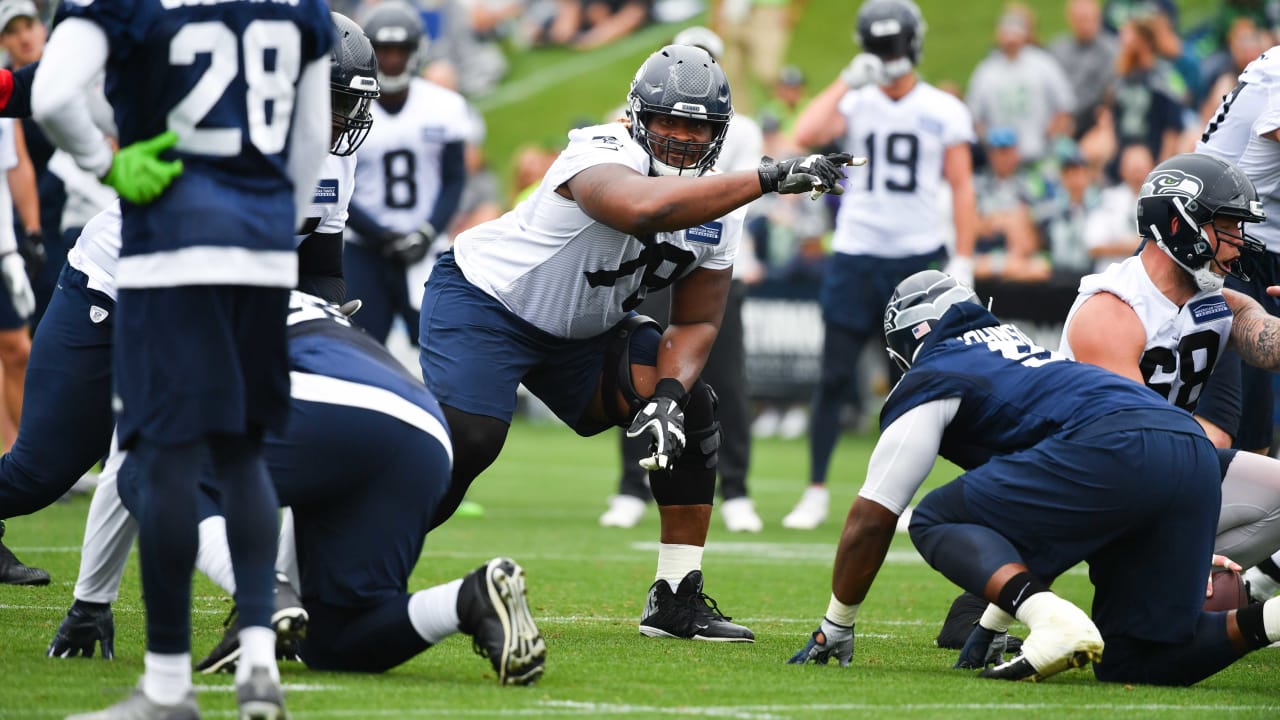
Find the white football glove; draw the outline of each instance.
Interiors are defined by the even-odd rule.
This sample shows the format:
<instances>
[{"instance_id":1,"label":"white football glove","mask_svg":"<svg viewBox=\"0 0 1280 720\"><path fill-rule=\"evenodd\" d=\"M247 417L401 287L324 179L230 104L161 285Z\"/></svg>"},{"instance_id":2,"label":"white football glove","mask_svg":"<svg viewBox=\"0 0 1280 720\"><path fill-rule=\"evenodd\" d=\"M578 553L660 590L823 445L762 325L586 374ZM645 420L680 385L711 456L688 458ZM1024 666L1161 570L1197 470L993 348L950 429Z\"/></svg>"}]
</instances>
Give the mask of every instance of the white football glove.
<instances>
[{"instance_id":1,"label":"white football glove","mask_svg":"<svg viewBox=\"0 0 1280 720\"><path fill-rule=\"evenodd\" d=\"M952 255L948 261L944 269L945 273L951 276L958 282L972 289L974 282L974 262L971 256Z\"/></svg>"},{"instance_id":2,"label":"white football glove","mask_svg":"<svg viewBox=\"0 0 1280 720\"><path fill-rule=\"evenodd\" d=\"M861 53L856 55L845 69L841 71L840 78L852 89L856 89L872 84L887 84L889 79L885 70L883 61L878 57L869 53Z\"/></svg>"},{"instance_id":3,"label":"white football glove","mask_svg":"<svg viewBox=\"0 0 1280 720\"><path fill-rule=\"evenodd\" d=\"M25 260L16 252L9 252L0 257L0 276L2 276L4 285L10 296L15 312L25 320L31 317L35 308L35 297L26 271Z\"/></svg>"}]
</instances>

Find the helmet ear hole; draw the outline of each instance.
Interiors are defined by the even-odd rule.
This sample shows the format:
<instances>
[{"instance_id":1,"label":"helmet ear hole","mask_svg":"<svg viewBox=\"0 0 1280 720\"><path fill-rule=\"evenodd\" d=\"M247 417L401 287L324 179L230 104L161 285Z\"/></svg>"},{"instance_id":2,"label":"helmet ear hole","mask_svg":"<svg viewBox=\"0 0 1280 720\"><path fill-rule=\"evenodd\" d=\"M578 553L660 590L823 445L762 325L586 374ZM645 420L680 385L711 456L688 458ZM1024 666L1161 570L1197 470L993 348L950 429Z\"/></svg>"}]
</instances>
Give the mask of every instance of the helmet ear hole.
<instances>
[{"instance_id":1,"label":"helmet ear hole","mask_svg":"<svg viewBox=\"0 0 1280 720\"><path fill-rule=\"evenodd\" d=\"M1177 234L1179 229L1180 220L1175 214L1170 221L1170 226L1171 234Z\"/></svg>"}]
</instances>

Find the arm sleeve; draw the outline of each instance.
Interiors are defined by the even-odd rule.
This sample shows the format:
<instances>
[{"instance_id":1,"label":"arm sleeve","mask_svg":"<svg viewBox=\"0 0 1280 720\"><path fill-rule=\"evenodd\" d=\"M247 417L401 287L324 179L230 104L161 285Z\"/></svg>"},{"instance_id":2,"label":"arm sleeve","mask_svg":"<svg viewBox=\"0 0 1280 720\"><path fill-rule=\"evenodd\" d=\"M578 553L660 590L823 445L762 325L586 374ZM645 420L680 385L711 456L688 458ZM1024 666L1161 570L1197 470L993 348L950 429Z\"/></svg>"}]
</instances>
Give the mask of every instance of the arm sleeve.
<instances>
[{"instance_id":1,"label":"arm sleeve","mask_svg":"<svg viewBox=\"0 0 1280 720\"><path fill-rule=\"evenodd\" d=\"M348 207L347 227L355 231L360 237L364 246L374 248L381 247L388 230L376 221L372 215L353 201Z\"/></svg>"},{"instance_id":2,"label":"arm sleeve","mask_svg":"<svg viewBox=\"0 0 1280 720\"><path fill-rule=\"evenodd\" d=\"M961 398L956 397L926 402L907 411L885 428L873 451L868 467L866 479L858 495L881 505L899 515L903 513L932 468L938 453L944 431L956 414L960 406Z\"/></svg>"},{"instance_id":3,"label":"arm sleeve","mask_svg":"<svg viewBox=\"0 0 1280 720\"><path fill-rule=\"evenodd\" d=\"M294 184L295 212L295 227L300 227L305 217L314 194L321 167L328 150L331 131L330 124L329 61L328 56L313 61L304 69L298 83L297 98L290 134L288 173Z\"/></svg>"},{"instance_id":4,"label":"arm sleeve","mask_svg":"<svg viewBox=\"0 0 1280 720\"><path fill-rule=\"evenodd\" d=\"M80 167L100 178L106 175L112 164L112 151L104 135L95 125L86 99L93 81L105 66L109 51L107 34L93 22L82 18L69 17L61 21L50 37L32 84L31 95L31 111L34 118L55 145L67 151Z\"/></svg>"},{"instance_id":5,"label":"arm sleeve","mask_svg":"<svg viewBox=\"0 0 1280 720\"><path fill-rule=\"evenodd\" d=\"M462 140L445 144L441 159L441 188L429 220L433 228L440 232L445 232L457 211L466 182L465 144Z\"/></svg>"}]
</instances>

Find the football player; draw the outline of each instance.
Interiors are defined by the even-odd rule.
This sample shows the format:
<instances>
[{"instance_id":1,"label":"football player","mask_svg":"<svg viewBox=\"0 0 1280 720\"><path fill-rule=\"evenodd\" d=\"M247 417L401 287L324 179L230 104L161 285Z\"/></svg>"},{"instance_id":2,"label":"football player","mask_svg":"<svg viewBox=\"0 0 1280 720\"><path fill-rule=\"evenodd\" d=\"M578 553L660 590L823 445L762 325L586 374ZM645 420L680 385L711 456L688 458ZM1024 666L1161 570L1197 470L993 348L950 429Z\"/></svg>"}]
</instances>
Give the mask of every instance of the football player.
<instances>
[{"instance_id":1,"label":"football player","mask_svg":"<svg viewBox=\"0 0 1280 720\"><path fill-rule=\"evenodd\" d=\"M412 341L416 343L423 266L439 235L447 229L457 211L466 182L465 141L472 124L463 96L417 76L424 35L422 17L414 7L400 0L393 0L375 5L363 22L378 57L381 96L371 110L375 122L357 162L357 192L351 204L350 236L343 260L353 294L364 302L356 322L384 343L396 316L402 317Z\"/></svg>"},{"instance_id":2,"label":"football player","mask_svg":"<svg viewBox=\"0 0 1280 720\"><path fill-rule=\"evenodd\" d=\"M88 719L195 714L190 665L190 582L197 546L197 484L189 469L211 464L233 548L245 660L237 672L237 701L243 717L277 717L284 714L272 623L277 502L262 456L263 432L284 425L289 406L286 322L289 290L298 283L294 231L304 219L329 141L327 77L334 29L323 3L190 5L150 1L64 5L32 87L32 114L49 136L83 168L117 190L122 204L112 381L119 445L132 451L136 496L147 625L146 670L134 694ZM103 70L122 148L115 152L92 122L83 94Z\"/></svg>"},{"instance_id":3,"label":"football player","mask_svg":"<svg viewBox=\"0 0 1280 720\"><path fill-rule=\"evenodd\" d=\"M435 266L424 290L419 341L423 378L441 402L452 433L456 453L452 484L437 516L437 525L452 515L472 481L496 459L506 439L521 382L579 434L591 436L617 424L652 440L651 455L643 460L662 519L658 567L639 628L644 635L723 641L752 641L751 630L728 621L703 594L701 563L715 487L718 438L714 392L698 378L720 323L741 232L743 206L765 193L837 192L848 155L816 155L779 162L765 157L754 170L711 174L733 113L729 86L719 65L701 48L670 45L649 56L635 75L628 95L627 124L613 123L572 130L567 145L529 197L504 216L461 233ZM654 323L631 313L648 292L672 286L672 321L661 337Z\"/></svg>"},{"instance_id":4,"label":"football player","mask_svg":"<svg viewBox=\"0 0 1280 720\"><path fill-rule=\"evenodd\" d=\"M1226 276L1246 277L1247 259L1263 251L1261 244L1243 231L1245 222L1256 226L1265 216L1252 183L1236 165L1205 154L1182 154L1160 163L1148 176L1136 206L1136 222L1144 242L1138 254L1081 281L1080 293L1067 316L1060 350L1065 356L1103 367L1154 390L1171 405L1194 412L1211 439L1219 428L1240 426L1238 397L1235 403L1204 402L1202 396L1217 360L1232 349L1248 364L1269 370L1280 369L1280 318L1268 315L1252 297L1223 287ZM1247 568L1265 560L1280 547L1280 461L1260 455L1224 448L1218 450L1222 500L1214 551ZM995 642L1012 621L990 606L969 636L976 612L950 618L938 644L955 647L958 637L970 636L959 664L982 665L990 631Z\"/></svg>"},{"instance_id":5,"label":"football player","mask_svg":"<svg viewBox=\"0 0 1280 720\"><path fill-rule=\"evenodd\" d=\"M839 76L809 104L796 120L794 139L803 147L821 147L833 142L848 152L868 155L870 163L849 182L837 213L832 255L825 268L820 295L825 328L819 385L814 395L809 437L810 461L809 484L798 503L782 521L783 527L812 530L827 520L829 496L826 484L829 465L841 428L841 410L848 403L859 413L866 411L858 395L856 359L868 341L875 341L880 332L880 311L896 284L914 272L947 263L948 271L965 282L972 282L972 255L977 224L970 146L974 139L972 117L963 102L923 81L916 73L927 25L912 0L868 0L858 9L856 35L862 50ZM941 227L938 198L944 182L951 191L956 250L949 262ZM889 375L896 378L897 369L889 365Z\"/></svg>"},{"instance_id":6,"label":"football player","mask_svg":"<svg viewBox=\"0 0 1280 720\"><path fill-rule=\"evenodd\" d=\"M1197 151L1225 159L1238 165L1253 182L1265 207L1271 208L1267 220L1258 225L1253 232L1266 246L1266 252L1257 256L1248 282L1229 276L1225 286L1252 296L1271 315L1280 315L1280 301L1265 294L1266 285L1280 282L1280 212L1275 209L1280 206L1280 105L1273 100L1270 90L1280 84L1280 49L1278 45L1249 64L1241 74L1237 86L1226 95L1196 146ZM1237 448L1265 452L1271 449L1273 437L1273 382L1269 372L1242 362L1237 354L1229 354L1221 360L1204 394L1227 405L1237 400L1241 405L1241 422L1238 431L1220 439ZM1247 576L1256 595L1268 597L1280 586L1280 553L1248 570ZM1231 377L1234 372L1239 374L1238 387Z\"/></svg>"},{"instance_id":7,"label":"football player","mask_svg":"<svg viewBox=\"0 0 1280 720\"><path fill-rule=\"evenodd\" d=\"M116 293L115 275L120 248L121 212L117 202L89 222L71 251L47 313L35 335L27 390L32 399L25 407L21 439L0 461L0 518L35 512L56 500L110 449L113 423L110 373ZM298 236L299 287L337 303L343 299L341 233L351 189L355 152L372 122L367 105L378 93L374 52L358 25L342 15L331 15L337 41L330 56L331 144L303 226L311 232ZM71 608L63 627L110 628L110 618L93 594L77 593L82 600ZM22 113L29 105L30 83L19 82L3 113ZM87 542L82 564L95 564L96 545ZM87 534L91 538L100 532L91 513ZM103 654L112 652L107 641ZM78 428L68 436L66 427Z\"/></svg>"},{"instance_id":8,"label":"football player","mask_svg":"<svg viewBox=\"0 0 1280 720\"><path fill-rule=\"evenodd\" d=\"M883 315L888 352L906 373L888 396L881 418L882 432L838 546L828 609L819 627L789 662L850 663L854 648L854 620L890 545L896 522L940 455L966 470L958 478L928 494L916 507L909 527L913 543L931 566L971 593L980 595L1031 629L1020 655L982 673L983 678L1039 680L1092 661L1097 679L1113 682L1190 686L1249 652L1280 640L1280 599L1228 612L1204 612L1204 593L1218 522L1221 493L1216 450L1193 418L1138 384L1111 371L1039 347L1015 326L999 322L967 287L938 271L923 271L900 283ZM1057 576L1085 560L1094 586L1093 617L1048 589Z\"/></svg>"},{"instance_id":9,"label":"football player","mask_svg":"<svg viewBox=\"0 0 1280 720\"><path fill-rule=\"evenodd\" d=\"M297 639L296 650L309 667L329 671L380 672L395 667L456 632L471 634L503 684L529 684L542 675L547 650L526 604L522 567L507 558L496 558L464 578L410 594L404 591L421 552L436 505L448 487L452 449L442 413L432 394L374 339L356 328L337 307L312 296L294 292L289 315L291 414L286 431L266 436L265 455L281 504L292 507L297 573L308 621L305 639ZM128 487L106 471L90 508L102 542L90 548L88 535L76 594L78 607L92 596L109 619L136 529L116 490ZM236 588L224 526L216 517L203 520L198 566L233 596ZM64 623L49 650L52 657L91 656L97 640L105 651L112 637L98 626ZM242 649L231 631L209 672L236 668ZM216 513L216 504L205 498L202 514ZM125 505L136 504L137 498L124 497Z\"/></svg>"}]
</instances>

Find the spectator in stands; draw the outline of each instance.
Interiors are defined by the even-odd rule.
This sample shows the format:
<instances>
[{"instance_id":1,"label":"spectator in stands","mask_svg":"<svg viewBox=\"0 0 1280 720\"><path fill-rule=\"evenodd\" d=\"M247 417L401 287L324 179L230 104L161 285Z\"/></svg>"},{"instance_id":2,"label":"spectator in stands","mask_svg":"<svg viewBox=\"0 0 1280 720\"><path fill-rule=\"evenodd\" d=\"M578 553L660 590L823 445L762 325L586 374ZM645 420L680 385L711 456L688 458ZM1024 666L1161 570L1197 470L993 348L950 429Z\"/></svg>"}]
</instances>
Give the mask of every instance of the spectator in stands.
<instances>
[{"instance_id":1,"label":"spectator in stands","mask_svg":"<svg viewBox=\"0 0 1280 720\"><path fill-rule=\"evenodd\" d=\"M473 24L472 5L486 4L489 0L419 0L427 9L423 13L429 35L425 55L426 70L430 72L433 66L445 65L454 72L456 80L450 88L470 98L481 96L491 91L505 76L508 66L497 35L492 32L479 33Z\"/></svg>"},{"instance_id":2,"label":"spectator in stands","mask_svg":"<svg viewBox=\"0 0 1280 720\"><path fill-rule=\"evenodd\" d=\"M1112 132L1117 147L1122 149L1131 144L1143 144L1157 162L1175 154L1179 148L1181 135L1187 126L1187 88L1171 65L1157 54L1155 22L1149 18L1129 21L1120 30L1120 52L1117 58L1117 78L1108 92L1108 98L1099 114L1099 122L1092 132ZM1108 167L1108 176L1114 179L1120 177L1114 163Z\"/></svg>"},{"instance_id":3,"label":"spectator in stands","mask_svg":"<svg viewBox=\"0 0 1280 720\"><path fill-rule=\"evenodd\" d=\"M1100 203L1099 189L1095 182L1095 172L1086 162L1078 147L1073 146L1068 148L1060 159L1059 179L1052 194L1048 199L1041 227L1041 234L1048 251L1051 269L1055 276L1082 276L1093 272L1094 265L1087 242L1087 217Z\"/></svg>"},{"instance_id":4,"label":"spectator in stands","mask_svg":"<svg viewBox=\"0 0 1280 720\"><path fill-rule=\"evenodd\" d=\"M977 65L970 79L966 101L972 113L979 137L994 128L1013 128L1017 132L1020 153L1024 162L1036 163L1049 154L1051 137L1070 134L1076 102L1070 81L1052 55L1032 44L1035 18L1028 6L1011 2L1000 17L996 31L996 48Z\"/></svg>"},{"instance_id":5,"label":"spectator in stands","mask_svg":"<svg viewBox=\"0 0 1280 720\"><path fill-rule=\"evenodd\" d=\"M726 48L723 63L734 91L735 110L740 113L753 114L759 97L778 81L795 19L792 6L791 0L711 0L710 15L713 29L725 40Z\"/></svg>"},{"instance_id":6,"label":"spectator in stands","mask_svg":"<svg viewBox=\"0 0 1280 720\"><path fill-rule=\"evenodd\" d=\"M1087 215L1085 236L1089 254L1094 261L1094 272L1100 272L1113 263L1132 255L1138 246L1139 238L1133 212L1142 184L1155 165L1150 152L1145 145L1135 144L1127 147L1121 152L1119 162L1120 182L1103 190L1097 207Z\"/></svg>"},{"instance_id":7,"label":"spectator in stands","mask_svg":"<svg viewBox=\"0 0 1280 720\"><path fill-rule=\"evenodd\" d=\"M1022 168L1017 132L1011 128L993 128L986 136L985 146L988 161L986 166L974 174L974 187L977 200L978 224L974 270L975 278L1000 276L1012 280L1026 281L1044 279L1049 273L1048 264L1038 257L1039 244L1031 211L1033 199L1032 179Z\"/></svg>"},{"instance_id":8,"label":"spectator in stands","mask_svg":"<svg viewBox=\"0 0 1280 720\"><path fill-rule=\"evenodd\" d=\"M777 81L773 85L772 97L766 102L759 114L762 126L771 118L779 132L789 135L803 103L807 98L805 75L801 69L793 65L787 65L780 70Z\"/></svg>"},{"instance_id":9,"label":"spectator in stands","mask_svg":"<svg viewBox=\"0 0 1280 720\"><path fill-rule=\"evenodd\" d=\"M1246 66L1271 46L1268 33L1259 27L1254 20L1246 16L1239 16L1233 23L1228 35L1225 55L1228 59L1230 64L1226 66L1219 65L1220 71L1216 76L1210 79L1208 92L1200 108L1200 129L1206 126L1216 112L1224 97L1236 86L1239 76Z\"/></svg>"},{"instance_id":10,"label":"spectator in stands","mask_svg":"<svg viewBox=\"0 0 1280 720\"><path fill-rule=\"evenodd\" d=\"M557 12L543 38L547 42L583 50L592 49L628 35L648 23L651 18L653 0L557 0Z\"/></svg>"},{"instance_id":11,"label":"spectator in stands","mask_svg":"<svg viewBox=\"0 0 1280 720\"><path fill-rule=\"evenodd\" d=\"M1106 89L1115 78L1115 61L1118 50L1118 40L1113 34L1102 32L1102 18L1099 0L1067 0L1066 15L1070 31L1057 37L1048 48L1063 70L1071 83L1075 100L1075 110L1073 116L1073 133L1077 138L1093 126L1097 109L1103 102Z\"/></svg>"}]
</instances>

